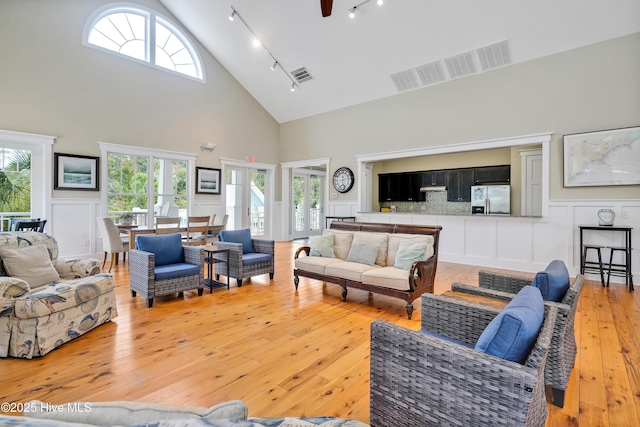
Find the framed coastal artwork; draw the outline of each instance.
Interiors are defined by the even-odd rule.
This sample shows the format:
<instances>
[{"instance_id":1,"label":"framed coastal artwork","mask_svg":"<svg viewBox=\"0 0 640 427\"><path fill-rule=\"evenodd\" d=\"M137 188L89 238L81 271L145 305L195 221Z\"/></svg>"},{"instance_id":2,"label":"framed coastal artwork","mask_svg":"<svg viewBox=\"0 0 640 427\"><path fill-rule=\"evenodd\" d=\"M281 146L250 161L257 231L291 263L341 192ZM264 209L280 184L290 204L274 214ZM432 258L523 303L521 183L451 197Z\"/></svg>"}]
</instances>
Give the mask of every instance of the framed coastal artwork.
<instances>
[{"instance_id":1,"label":"framed coastal artwork","mask_svg":"<svg viewBox=\"0 0 640 427\"><path fill-rule=\"evenodd\" d=\"M196 194L220 194L221 181L221 169L198 167L196 167Z\"/></svg>"},{"instance_id":2,"label":"framed coastal artwork","mask_svg":"<svg viewBox=\"0 0 640 427\"><path fill-rule=\"evenodd\" d=\"M77 155L60 153L54 153L54 190L68 190L99 191L99 157Z\"/></svg>"},{"instance_id":3,"label":"framed coastal artwork","mask_svg":"<svg viewBox=\"0 0 640 427\"><path fill-rule=\"evenodd\" d=\"M640 185L640 126L634 127L565 135L563 139L564 167L564 187L597 186Z\"/></svg>"}]
</instances>

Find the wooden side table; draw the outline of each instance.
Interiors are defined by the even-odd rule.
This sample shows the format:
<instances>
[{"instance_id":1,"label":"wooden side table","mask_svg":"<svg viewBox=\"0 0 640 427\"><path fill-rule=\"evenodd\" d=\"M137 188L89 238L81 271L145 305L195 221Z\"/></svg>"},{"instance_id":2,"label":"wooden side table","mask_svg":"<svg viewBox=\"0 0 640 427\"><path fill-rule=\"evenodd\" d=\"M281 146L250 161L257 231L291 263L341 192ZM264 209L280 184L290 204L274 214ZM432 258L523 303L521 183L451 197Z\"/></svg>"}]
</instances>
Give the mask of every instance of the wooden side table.
<instances>
[{"instance_id":1,"label":"wooden side table","mask_svg":"<svg viewBox=\"0 0 640 427\"><path fill-rule=\"evenodd\" d=\"M229 277L228 275L226 284L213 278L213 265L222 262L227 264L227 272L228 270L228 266L230 249L226 248L219 248L212 244L208 244L203 246L202 246L205 252L205 262L207 265L207 277L204 282L205 286L209 287L211 294L214 288L220 288L225 286L229 290ZM216 258L215 254L226 254L225 258Z\"/></svg>"}]
</instances>

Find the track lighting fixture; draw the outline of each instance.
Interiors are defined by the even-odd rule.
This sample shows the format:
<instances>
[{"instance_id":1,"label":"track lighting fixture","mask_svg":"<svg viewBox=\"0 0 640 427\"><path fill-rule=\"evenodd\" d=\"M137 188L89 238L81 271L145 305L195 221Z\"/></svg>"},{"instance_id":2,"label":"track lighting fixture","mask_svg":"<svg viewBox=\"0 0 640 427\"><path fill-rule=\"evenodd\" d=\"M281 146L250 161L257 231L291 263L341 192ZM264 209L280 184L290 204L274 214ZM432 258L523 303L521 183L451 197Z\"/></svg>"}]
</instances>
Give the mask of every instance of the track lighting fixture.
<instances>
[{"instance_id":1,"label":"track lighting fixture","mask_svg":"<svg viewBox=\"0 0 640 427\"><path fill-rule=\"evenodd\" d=\"M365 0L360 3L354 6L350 9L348 10L349 14L349 18L354 19L355 17L355 12L357 8L372 0ZM377 0L377 4L381 6L385 2L382 0Z\"/></svg>"},{"instance_id":2,"label":"track lighting fixture","mask_svg":"<svg viewBox=\"0 0 640 427\"><path fill-rule=\"evenodd\" d=\"M349 18L353 19L355 18L355 14L356 6L355 6L349 10Z\"/></svg>"},{"instance_id":3,"label":"track lighting fixture","mask_svg":"<svg viewBox=\"0 0 640 427\"><path fill-rule=\"evenodd\" d=\"M285 69L282 65L269 50L267 47L262 44L260 40L237 11L234 7L231 7L232 12L229 18L230 21L234 21L236 16L245 27L253 37L253 45L256 47L261 47L265 49L270 58L274 61L272 67L271 65L271 70L275 71L276 68L280 68L287 77L292 82L291 89L292 92L296 90L297 85L295 80L293 78Z\"/></svg>"}]
</instances>

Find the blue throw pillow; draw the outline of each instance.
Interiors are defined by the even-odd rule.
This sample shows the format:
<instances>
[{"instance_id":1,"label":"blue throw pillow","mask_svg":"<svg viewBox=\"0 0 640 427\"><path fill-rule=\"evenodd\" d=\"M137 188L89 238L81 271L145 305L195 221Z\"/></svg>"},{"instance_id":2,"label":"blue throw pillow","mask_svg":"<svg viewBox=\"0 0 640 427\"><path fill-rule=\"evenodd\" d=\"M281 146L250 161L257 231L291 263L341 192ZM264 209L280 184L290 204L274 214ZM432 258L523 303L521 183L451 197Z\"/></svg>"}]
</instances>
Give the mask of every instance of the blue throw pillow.
<instances>
[{"instance_id":1,"label":"blue throw pillow","mask_svg":"<svg viewBox=\"0 0 640 427\"><path fill-rule=\"evenodd\" d=\"M140 235L136 236L136 244L138 249L147 252L155 253L155 266L159 266L184 262L182 242L180 233L171 233L173 234L159 235Z\"/></svg>"},{"instance_id":2,"label":"blue throw pillow","mask_svg":"<svg viewBox=\"0 0 640 427\"><path fill-rule=\"evenodd\" d=\"M544 303L540 291L532 286L525 286L489 324L480 336L475 346L476 350L508 360L523 364L528 356L535 343L544 319Z\"/></svg>"},{"instance_id":3,"label":"blue throw pillow","mask_svg":"<svg viewBox=\"0 0 640 427\"><path fill-rule=\"evenodd\" d=\"M532 282L532 286L533 286L539 289L544 300L558 302L562 301L565 294L570 285L570 275L564 262L560 260L554 260L548 265L544 271L538 272Z\"/></svg>"},{"instance_id":4,"label":"blue throw pillow","mask_svg":"<svg viewBox=\"0 0 640 427\"><path fill-rule=\"evenodd\" d=\"M255 252L253 250L253 243L251 233L249 228L244 229L236 230L220 230L220 240L224 242L241 243L243 250L243 254Z\"/></svg>"}]
</instances>

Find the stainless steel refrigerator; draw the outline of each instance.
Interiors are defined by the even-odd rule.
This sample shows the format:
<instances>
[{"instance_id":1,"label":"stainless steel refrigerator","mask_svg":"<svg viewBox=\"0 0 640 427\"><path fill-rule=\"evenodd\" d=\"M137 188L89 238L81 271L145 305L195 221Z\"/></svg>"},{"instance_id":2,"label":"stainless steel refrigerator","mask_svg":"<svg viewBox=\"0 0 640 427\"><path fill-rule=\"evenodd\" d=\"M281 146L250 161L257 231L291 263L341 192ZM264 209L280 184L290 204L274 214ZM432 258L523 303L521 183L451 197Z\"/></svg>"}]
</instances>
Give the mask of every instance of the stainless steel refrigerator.
<instances>
[{"instance_id":1,"label":"stainless steel refrigerator","mask_svg":"<svg viewBox=\"0 0 640 427\"><path fill-rule=\"evenodd\" d=\"M471 206L472 214L485 215L510 215L510 185L478 185L471 187Z\"/></svg>"}]
</instances>

